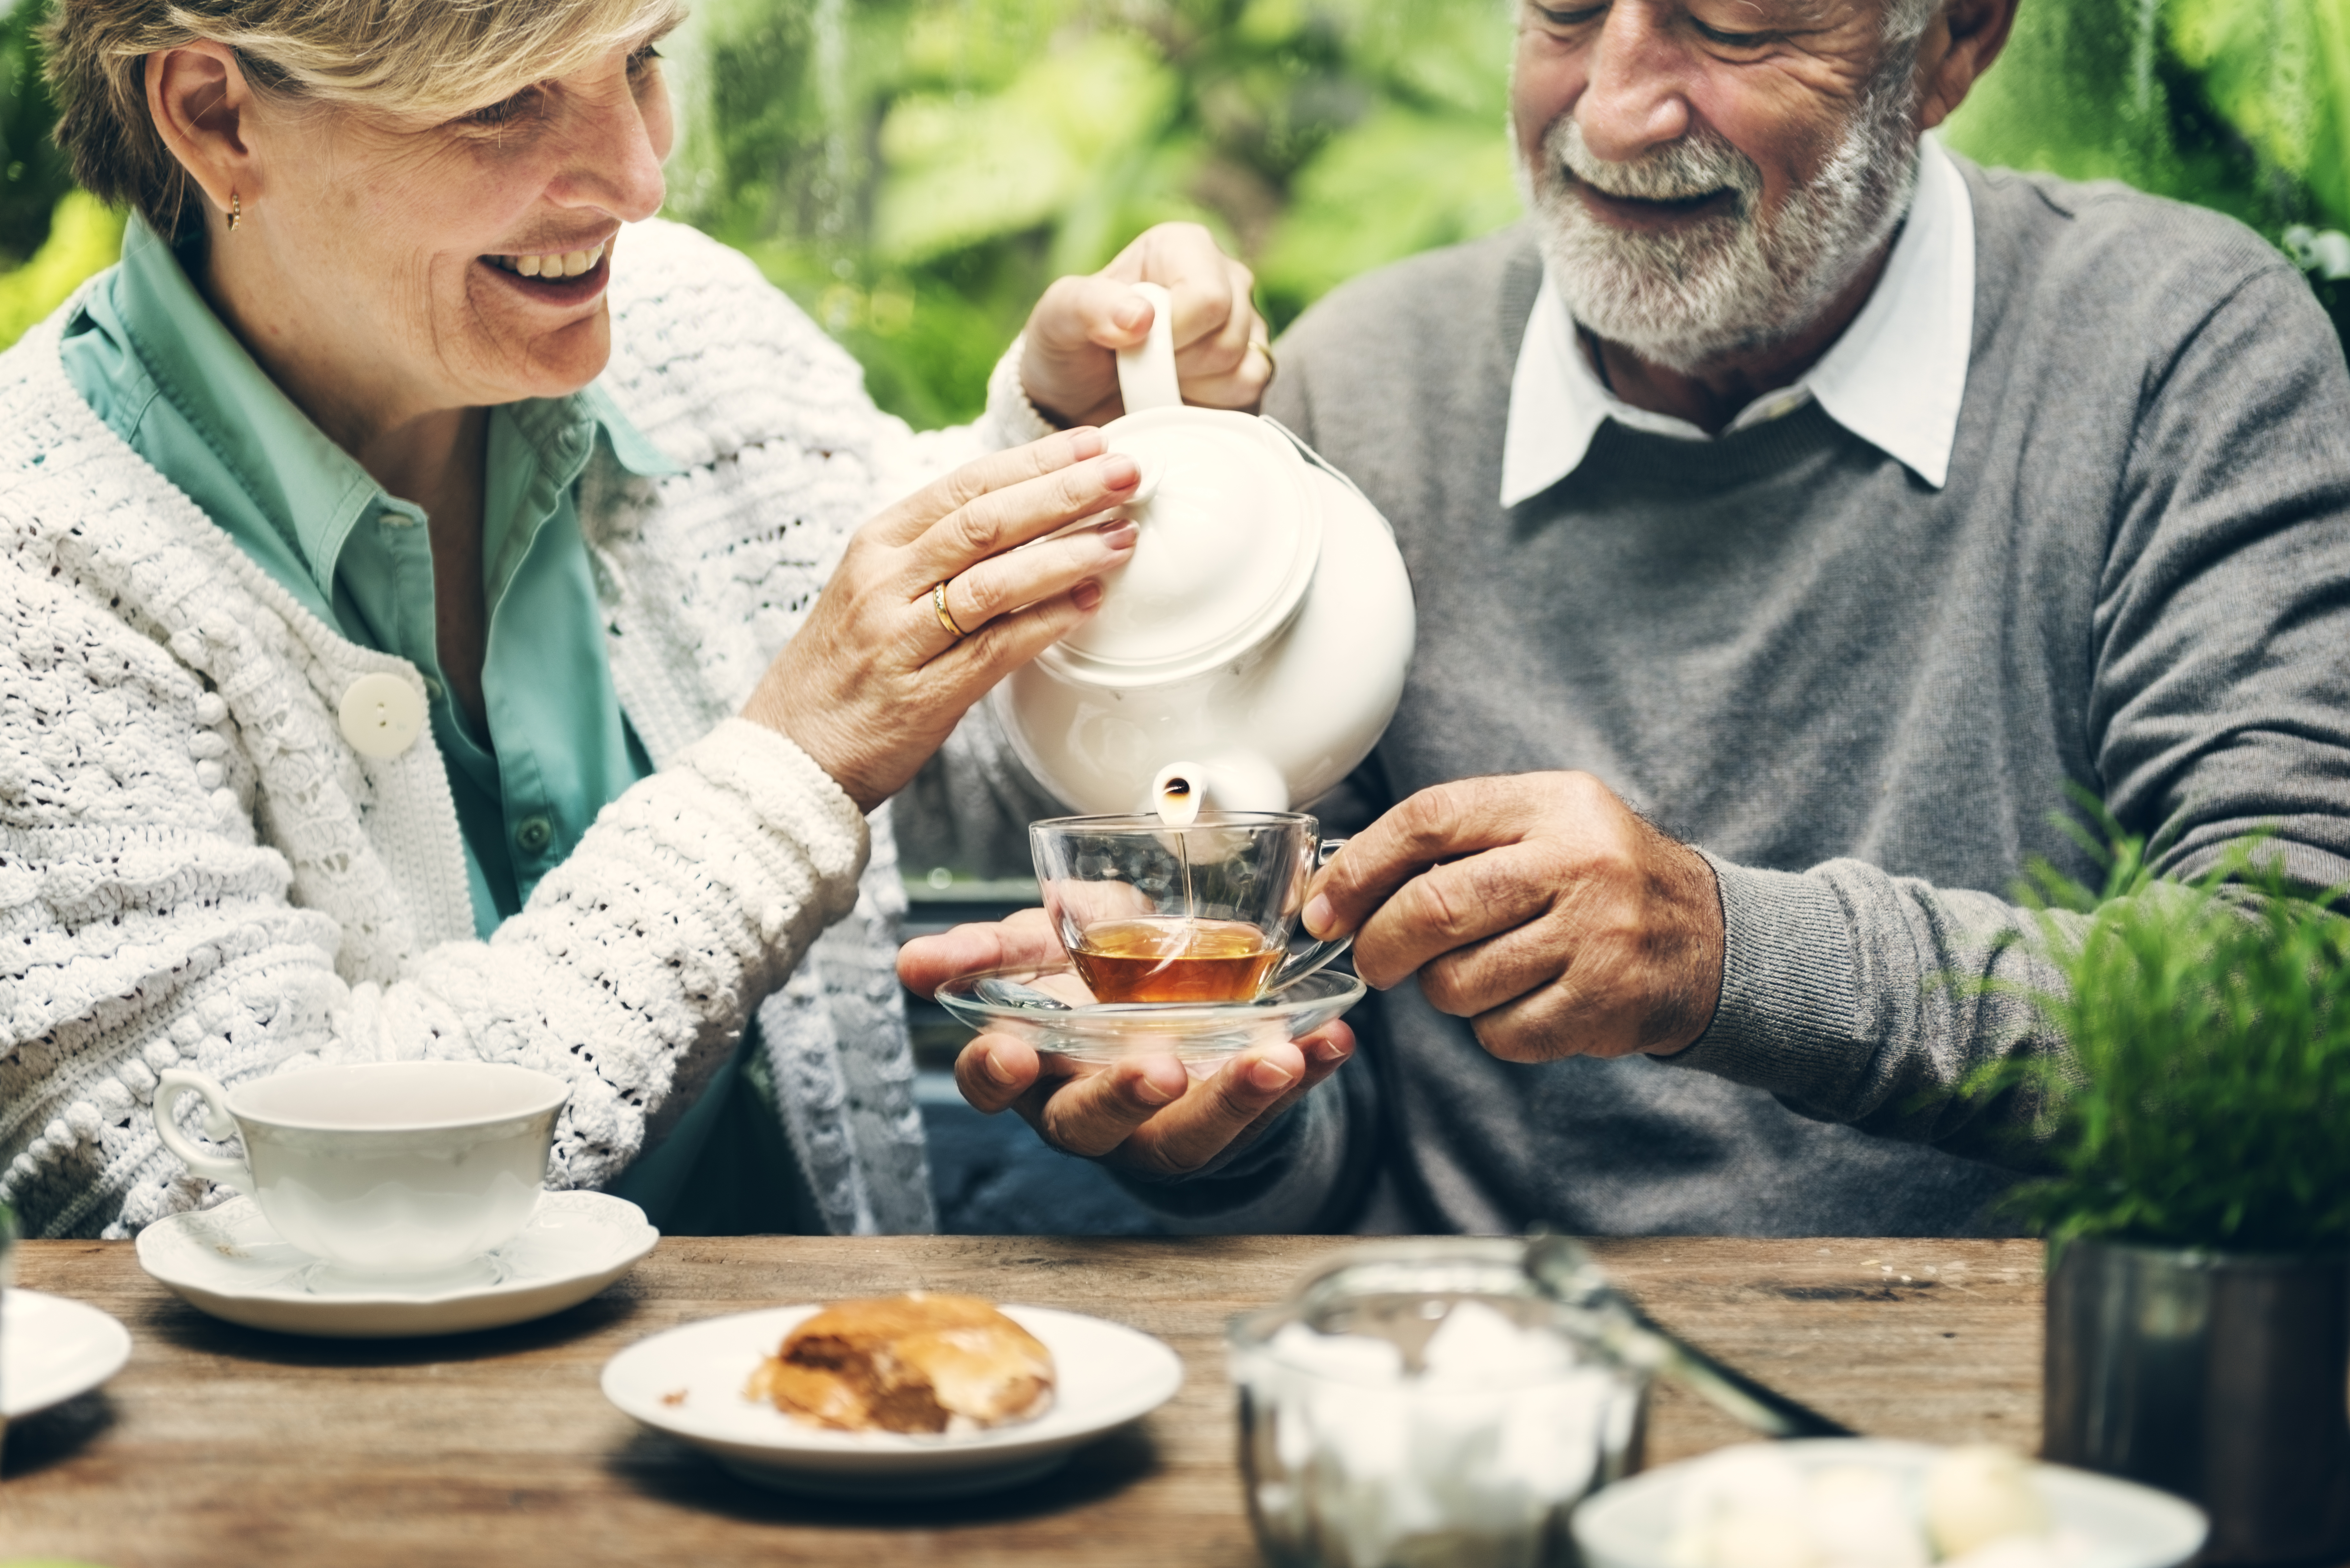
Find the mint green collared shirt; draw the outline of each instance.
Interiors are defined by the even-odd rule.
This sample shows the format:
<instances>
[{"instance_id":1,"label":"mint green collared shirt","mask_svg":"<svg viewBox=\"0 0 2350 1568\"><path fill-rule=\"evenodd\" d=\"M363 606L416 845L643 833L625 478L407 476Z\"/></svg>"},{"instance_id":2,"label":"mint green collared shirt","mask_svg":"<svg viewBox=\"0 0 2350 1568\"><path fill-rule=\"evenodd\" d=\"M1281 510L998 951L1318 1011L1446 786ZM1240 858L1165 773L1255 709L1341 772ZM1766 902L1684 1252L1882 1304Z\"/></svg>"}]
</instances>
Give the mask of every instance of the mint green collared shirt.
<instances>
[{"instance_id":1,"label":"mint green collared shirt","mask_svg":"<svg viewBox=\"0 0 2350 1568\"><path fill-rule=\"evenodd\" d=\"M182 491L302 605L348 640L408 659L422 674L463 834L477 932L485 939L573 849L601 807L653 770L611 687L600 612L576 506L577 483L600 439L624 468L647 478L679 472L596 386L567 398L526 400L492 409L488 428L482 567L489 618L482 684L488 723L484 734L450 693L438 659L432 549L423 511L387 493L288 399L213 312L170 246L133 216L120 265L99 280L67 327L61 354L68 378L104 422Z\"/></svg>"}]
</instances>

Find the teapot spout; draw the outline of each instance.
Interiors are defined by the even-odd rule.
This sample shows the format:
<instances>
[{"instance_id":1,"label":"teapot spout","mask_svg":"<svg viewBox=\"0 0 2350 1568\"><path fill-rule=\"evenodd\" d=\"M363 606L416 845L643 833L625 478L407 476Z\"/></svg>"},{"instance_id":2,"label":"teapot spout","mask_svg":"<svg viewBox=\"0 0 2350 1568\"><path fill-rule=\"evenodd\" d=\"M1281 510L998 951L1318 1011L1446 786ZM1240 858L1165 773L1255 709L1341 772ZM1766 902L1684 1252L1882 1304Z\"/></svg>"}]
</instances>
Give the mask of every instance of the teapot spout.
<instances>
[{"instance_id":1,"label":"teapot spout","mask_svg":"<svg viewBox=\"0 0 2350 1568\"><path fill-rule=\"evenodd\" d=\"M1291 802L1282 774L1263 757L1243 753L1193 761L1180 761L1162 767L1154 779L1146 808L1170 826L1186 826L1196 821L1203 811L1288 811Z\"/></svg>"},{"instance_id":2,"label":"teapot spout","mask_svg":"<svg viewBox=\"0 0 2350 1568\"><path fill-rule=\"evenodd\" d=\"M1161 769L1153 783L1147 809L1154 813L1170 827L1188 826L1196 820L1205 796L1204 770L1193 763L1179 762Z\"/></svg>"}]
</instances>

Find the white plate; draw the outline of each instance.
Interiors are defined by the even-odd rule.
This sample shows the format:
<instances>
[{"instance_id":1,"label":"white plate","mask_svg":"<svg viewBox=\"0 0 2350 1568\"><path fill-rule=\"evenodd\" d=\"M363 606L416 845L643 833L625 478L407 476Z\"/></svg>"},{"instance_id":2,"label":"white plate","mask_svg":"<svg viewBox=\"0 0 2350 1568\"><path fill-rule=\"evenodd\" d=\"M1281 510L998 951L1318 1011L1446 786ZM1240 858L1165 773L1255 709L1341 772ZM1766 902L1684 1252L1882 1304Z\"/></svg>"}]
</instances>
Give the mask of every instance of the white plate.
<instances>
[{"instance_id":1,"label":"white plate","mask_svg":"<svg viewBox=\"0 0 2350 1568\"><path fill-rule=\"evenodd\" d=\"M102 1385L125 1365L132 1345L127 1329L109 1314L79 1302L29 1290L10 1288L0 1300L0 1418L14 1420L40 1411Z\"/></svg>"},{"instance_id":2,"label":"white plate","mask_svg":"<svg viewBox=\"0 0 2350 1568\"><path fill-rule=\"evenodd\" d=\"M452 1270L421 1277L351 1274L280 1241L251 1198L240 1197L212 1210L173 1216L142 1230L136 1240L140 1262L146 1272L201 1311L245 1326L313 1336L366 1338L445 1334L513 1324L552 1314L587 1300L623 1275L651 1249L660 1235L635 1205L605 1193L545 1192L522 1234L487 1255Z\"/></svg>"},{"instance_id":3,"label":"white plate","mask_svg":"<svg viewBox=\"0 0 2350 1568\"><path fill-rule=\"evenodd\" d=\"M2095 1568L2173 1568L2195 1557L2209 1526L2201 1511L2172 1496L2138 1484L2059 1466L2033 1462L2029 1468L2058 1530L2076 1532L2096 1544ZM1589 1568L1663 1568L1675 1514L1676 1492L1692 1469L1707 1461L1701 1458L1659 1468L1608 1488L1583 1504L1574 1516L1574 1535ZM1927 1469L1946 1450L1928 1444L1866 1438L1825 1438L1783 1442L1773 1446L1806 1472L1835 1464L1888 1469L1921 1483Z\"/></svg>"},{"instance_id":4,"label":"white plate","mask_svg":"<svg viewBox=\"0 0 2350 1568\"><path fill-rule=\"evenodd\" d=\"M636 1420L712 1453L725 1469L756 1484L818 1497L907 1499L966 1496L1030 1480L1059 1466L1076 1447L1159 1407L1181 1386L1180 1358L1160 1340L1114 1322L1046 1308L1007 1305L1001 1310L1047 1345L1055 1360L1056 1381L1054 1407L1035 1420L956 1437L836 1432L803 1425L767 1403L747 1400L742 1391L763 1358L774 1353L789 1329L819 1308L804 1304L703 1320L664 1332L623 1350L605 1366L600 1384L608 1399Z\"/></svg>"}]
</instances>

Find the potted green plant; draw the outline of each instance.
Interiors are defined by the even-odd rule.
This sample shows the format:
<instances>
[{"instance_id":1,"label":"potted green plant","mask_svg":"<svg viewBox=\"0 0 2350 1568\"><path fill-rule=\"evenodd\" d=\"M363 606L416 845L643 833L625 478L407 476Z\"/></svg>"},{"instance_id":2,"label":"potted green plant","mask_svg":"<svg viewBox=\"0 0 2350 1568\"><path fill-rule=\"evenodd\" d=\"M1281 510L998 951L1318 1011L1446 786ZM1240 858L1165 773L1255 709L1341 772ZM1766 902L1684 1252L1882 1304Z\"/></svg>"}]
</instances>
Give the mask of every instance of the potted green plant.
<instances>
[{"instance_id":1,"label":"potted green plant","mask_svg":"<svg viewBox=\"0 0 2350 1568\"><path fill-rule=\"evenodd\" d=\"M2339 894L2308 898L2257 845L2190 884L2153 877L2144 848L2106 819L2111 848L2083 834L2111 871L2096 894L2041 864L2032 871L2037 929L2024 934L2064 982L2027 994L2069 1050L1991 1070L1979 1086L2038 1090L2046 1174L2017 1188L2011 1201L2048 1241L2044 1457L2157 1484L2200 1502L2213 1517L2206 1563L2335 1562L2350 1544L2350 922L2334 910Z\"/></svg>"}]
</instances>

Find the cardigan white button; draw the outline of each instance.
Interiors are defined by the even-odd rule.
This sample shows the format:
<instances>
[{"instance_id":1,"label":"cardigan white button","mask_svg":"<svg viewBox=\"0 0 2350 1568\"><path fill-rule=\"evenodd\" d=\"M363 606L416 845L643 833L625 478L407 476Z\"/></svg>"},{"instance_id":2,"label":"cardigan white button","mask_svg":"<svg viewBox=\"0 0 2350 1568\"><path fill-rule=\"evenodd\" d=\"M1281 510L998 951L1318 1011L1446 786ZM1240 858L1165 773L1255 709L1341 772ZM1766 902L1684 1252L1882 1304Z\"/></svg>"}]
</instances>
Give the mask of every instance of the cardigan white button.
<instances>
[{"instance_id":1,"label":"cardigan white button","mask_svg":"<svg viewBox=\"0 0 2350 1568\"><path fill-rule=\"evenodd\" d=\"M338 726L345 740L362 755L380 760L404 753L421 733L426 716L425 700L400 677L386 671L362 675L347 689L338 710Z\"/></svg>"}]
</instances>

